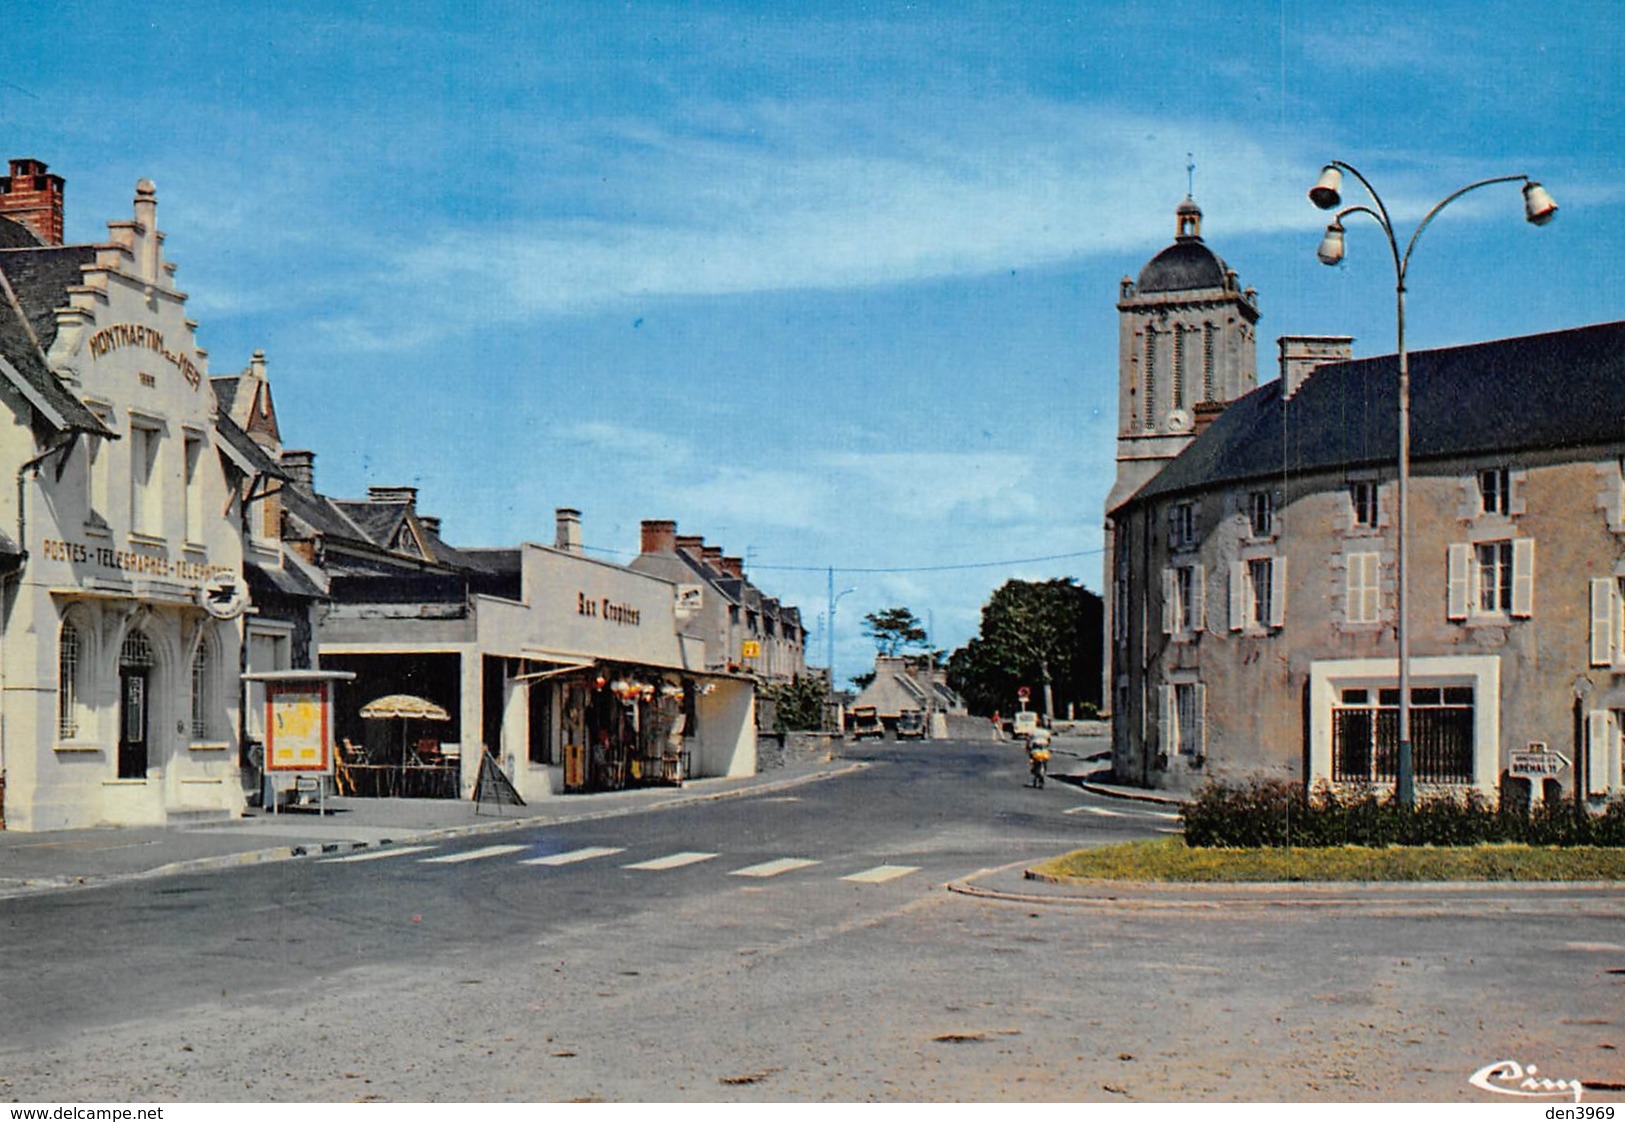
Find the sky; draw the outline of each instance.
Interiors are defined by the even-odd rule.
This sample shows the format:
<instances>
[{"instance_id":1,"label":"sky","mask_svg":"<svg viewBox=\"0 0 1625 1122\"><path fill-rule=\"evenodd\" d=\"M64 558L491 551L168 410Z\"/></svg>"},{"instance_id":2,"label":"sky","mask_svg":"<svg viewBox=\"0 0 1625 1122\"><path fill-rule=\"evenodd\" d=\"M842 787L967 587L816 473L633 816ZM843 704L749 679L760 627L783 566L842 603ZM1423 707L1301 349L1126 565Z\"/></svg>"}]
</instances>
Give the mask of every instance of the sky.
<instances>
[{"instance_id":1,"label":"sky","mask_svg":"<svg viewBox=\"0 0 1625 1122\"><path fill-rule=\"evenodd\" d=\"M67 178L67 240L102 240L106 221L128 218L136 180L156 181L161 228L214 374L233 373L265 350L285 444L315 450L318 488L348 498L373 485L414 485L453 545L552 543L555 507L582 509L586 546L603 558L630 560L644 519L664 518L744 559L755 583L803 612L815 665L833 642L842 681L873 660L862 616L902 605L927 622L936 648L964 645L990 593L1007 580L1070 577L1099 592L1104 499L1115 472L1118 284L1174 239L1174 207L1193 189L1207 243L1259 294L1259 377L1272 378L1279 335L1352 334L1359 356L1394 349L1394 263L1379 228L1351 217L1345 263L1328 270L1313 255L1327 218L1304 195L1329 158L1355 164L1381 193L1403 240L1433 203L1477 178L1526 173L1546 184L1563 212L1541 230L1523 223L1516 186L1489 187L1457 202L1426 230L1408 276L1408 342L1417 350L1621 319L1624 14L1615 3L1041 3L569 3L282 0L9 0L0 122L9 157L36 157ZM830 568L841 598L829 631Z\"/></svg>"}]
</instances>

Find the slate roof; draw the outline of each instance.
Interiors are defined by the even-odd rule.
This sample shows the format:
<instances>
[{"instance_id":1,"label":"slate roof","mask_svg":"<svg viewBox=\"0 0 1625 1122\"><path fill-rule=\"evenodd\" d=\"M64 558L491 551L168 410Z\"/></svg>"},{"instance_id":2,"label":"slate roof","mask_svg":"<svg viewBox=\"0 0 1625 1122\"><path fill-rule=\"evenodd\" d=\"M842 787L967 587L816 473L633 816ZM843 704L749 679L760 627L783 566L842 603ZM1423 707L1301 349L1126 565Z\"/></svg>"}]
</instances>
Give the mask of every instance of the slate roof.
<instances>
[{"instance_id":1,"label":"slate roof","mask_svg":"<svg viewBox=\"0 0 1625 1122\"><path fill-rule=\"evenodd\" d=\"M1160 252L1140 272L1136 287L1139 294L1144 294L1224 287L1227 266L1199 237L1183 238Z\"/></svg>"},{"instance_id":2,"label":"slate roof","mask_svg":"<svg viewBox=\"0 0 1625 1122\"><path fill-rule=\"evenodd\" d=\"M1625 321L1410 354L1412 461L1625 443ZM1323 365L1309 376L1290 400L1283 400L1281 381L1271 381L1231 403L1208 428L1128 501L1134 503L1251 479L1394 463L1397 459L1397 359L1392 355Z\"/></svg>"},{"instance_id":3,"label":"slate roof","mask_svg":"<svg viewBox=\"0 0 1625 1122\"><path fill-rule=\"evenodd\" d=\"M9 218L0 217L0 249L9 248L33 248L43 244L28 227Z\"/></svg>"},{"instance_id":4,"label":"slate roof","mask_svg":"<svg viewBox=\"0 0 1625 1122\"><path fill-rule=\"evenodd\" d=\"M0 290L0 354L24 382L18 389L64 427L104 435L115 435L48 369L43 356L56 337L57 325L54 311L68 302L66 287L82 282L81 266L94 261L95 249L89 246L37 247L29 249L0 249L0 267L22 310L22 319Z\"/></svg>"}]
</instances>

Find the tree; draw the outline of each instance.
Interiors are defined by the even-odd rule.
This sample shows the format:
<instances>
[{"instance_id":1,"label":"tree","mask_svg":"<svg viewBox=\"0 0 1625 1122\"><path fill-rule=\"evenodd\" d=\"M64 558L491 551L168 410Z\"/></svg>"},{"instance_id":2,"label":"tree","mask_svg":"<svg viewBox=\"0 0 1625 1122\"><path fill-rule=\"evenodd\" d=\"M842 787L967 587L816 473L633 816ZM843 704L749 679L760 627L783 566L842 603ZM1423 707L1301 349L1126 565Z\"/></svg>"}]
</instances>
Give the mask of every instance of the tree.
<instances>
[{"instance_id":1,"label":"tree","mask_svg":"<svg viewBox=\"0 0 1625 1122\"><path fill-rule=\"evenodd\" d=\"M829 695L828 681L822 676L795 676L790 682L759 686L759 692L763 701L771 704L773 708L772 726L775 732L810 730L817 730L823 727L825 708Z\"/></svg>"},{"instance_id":2,"label":"tree","mask_svg":"<svg viewBox=\"0 0 1625 1122\"><path fill-rule=\"evenodd\" d=\"M995 592L983 608L979 634L953 653L948 662L949 684L964 697L972 712L985 715L1015 707L1017 688L1027 686L1039 700L1043 697L1047 671L1054 709L1065 714L1069 705L1078 708L1100 705L1103 611L1100 597L1079 585L1075 578L1059 578L1042 582L1008 581Z\"/></svg>"},{"instance_id":3,"label":"tree","mask_svg":"<svg viewBox=\"0 0 1625 1122\"><path fill-rule=\"evenodd\" d=\"M879 654L895 658L904 648L922 646L927 642L928 636L919 619L906 607L894 607L865 615L864 620L864 633L875 641Z\"/></svg>"}]
</instances>

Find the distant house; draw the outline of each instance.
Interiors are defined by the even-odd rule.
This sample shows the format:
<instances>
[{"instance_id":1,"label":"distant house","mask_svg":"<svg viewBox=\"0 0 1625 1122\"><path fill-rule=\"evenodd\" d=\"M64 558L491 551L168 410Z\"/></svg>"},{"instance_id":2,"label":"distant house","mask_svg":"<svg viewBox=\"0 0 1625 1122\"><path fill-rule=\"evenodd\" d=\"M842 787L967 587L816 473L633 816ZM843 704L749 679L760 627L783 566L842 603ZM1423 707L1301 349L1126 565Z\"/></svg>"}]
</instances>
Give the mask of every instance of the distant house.
<instances>
[{"instance_id":1,"label":"distant house","mask_svg":"<svg viewBox=\"0 0 1625 1122\"><path fill-rule=\"evenodd\" d=\"M873 679L852 702L852 708L872 706L883 721L893 724L903 710L917 710L925 713L938 712L950 715L967 714L965 703L947 684L946 669L935 666L929 656L876 656Z\"/></svg>"}]
</instances>

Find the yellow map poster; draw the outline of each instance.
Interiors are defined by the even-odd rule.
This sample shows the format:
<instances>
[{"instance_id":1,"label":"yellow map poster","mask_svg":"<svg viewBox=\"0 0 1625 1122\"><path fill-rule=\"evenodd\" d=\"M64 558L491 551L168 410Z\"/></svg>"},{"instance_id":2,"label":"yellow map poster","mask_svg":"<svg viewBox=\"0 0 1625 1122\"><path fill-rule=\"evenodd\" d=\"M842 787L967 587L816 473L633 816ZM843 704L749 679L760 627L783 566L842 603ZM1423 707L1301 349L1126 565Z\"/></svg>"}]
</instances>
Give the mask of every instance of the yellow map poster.
<instances>
[{"instance_id":1,"label":"yellow map poster","mask_svg":"<svg viewBox=\"0 0 1625 1122\"><path fill-rule=\"evenodd\" d=\"M273 683L267 683L265 765L268 771L331 772L333 755L330 750L328 688L326 683Z\"/></svg>"}]
</instances>

